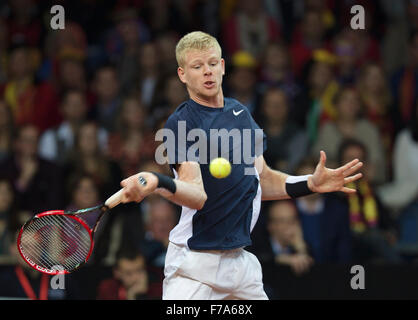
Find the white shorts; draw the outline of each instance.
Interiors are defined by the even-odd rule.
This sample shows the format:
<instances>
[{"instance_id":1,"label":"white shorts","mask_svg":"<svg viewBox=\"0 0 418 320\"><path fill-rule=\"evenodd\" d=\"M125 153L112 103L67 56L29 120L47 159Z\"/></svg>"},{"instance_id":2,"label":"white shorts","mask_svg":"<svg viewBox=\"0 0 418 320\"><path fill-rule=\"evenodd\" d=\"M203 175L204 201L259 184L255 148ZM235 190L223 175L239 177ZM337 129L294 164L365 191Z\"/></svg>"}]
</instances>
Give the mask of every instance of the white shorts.
<instances>
[{"instance_id":1,"label":"white shorts","mask_svg":"<svg viewBox=\"0 0 418 320\"><path fill-rule=\"evenodd\" d=\"M190 250L189 248L176 245L170 242L167 251L164 270L165 276L163 283L163 300L212 300L231 299L254 300L267 300L268 298L264 291L262 280L262 271L261 266L256 256L242 248L231 250L204 250L200 251Z\"/></svg>"}]
</instances>

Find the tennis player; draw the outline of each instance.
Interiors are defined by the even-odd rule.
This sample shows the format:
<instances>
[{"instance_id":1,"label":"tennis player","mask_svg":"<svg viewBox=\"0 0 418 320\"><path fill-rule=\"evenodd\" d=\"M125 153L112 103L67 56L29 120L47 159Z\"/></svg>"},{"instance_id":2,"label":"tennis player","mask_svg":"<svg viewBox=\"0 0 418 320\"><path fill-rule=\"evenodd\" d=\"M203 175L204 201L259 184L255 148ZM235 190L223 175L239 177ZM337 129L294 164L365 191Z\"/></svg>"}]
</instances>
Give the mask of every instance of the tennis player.
<instances>
[{"instance_id":1,"label":"tennis player","mask_svg":"<svg viewBox=\"0 0 418 320\"><path fill-rule=\"evenodd\" d=\"M152 193L157 193L182 207L180 221L170 234L165 264L165 278L163 284L163 299L268 299L263 287L261 266L257 258L243 248L251 244L250 234L258 218L261 200L276 200L294 198L316 192L321 193L339 191L351 193L356 191L343 185L361 178L361 174L356 172L362 165L358 158L337 169L325 168L326 154L321 150L319 162L313 174L304 176L291 176L267 167L262 154L265 149L265 136L258 153L254 152L254 163L232 163L232 172L227 178L217 179L210 175L208 156L200 155L200 161L186 159L187 153L194 141L179 141L186 138L177 133L180 125L184 123L187 133L194 129L202 129L210 140L210 129L225 129L229 132L234 129L255 131L260 129L245 106L236 100L224 97L221 85L225 70L225 64L218 41L209 34L197 31L185 35L176 45L177 72L180 79L187 87L190 99L180 105L168 119L164 128L171 130L176 138L174 146L169 146L176 151L168 156L175 178L151 172L141 172L122 181L123 193L123 202L140 201ZM243 144L249 141L256 145L256 139L242 139L241 144L230 147L228 156L232 159L233 153L239 151L242 159L245 155ZM207 141L209 149L215 145L212 141ZM255 174L246 174L251 166ZM181 143L185 144L186 148L180 148ZM254 144L251 150L258 150Z\"/></svg>"}]
</instances>

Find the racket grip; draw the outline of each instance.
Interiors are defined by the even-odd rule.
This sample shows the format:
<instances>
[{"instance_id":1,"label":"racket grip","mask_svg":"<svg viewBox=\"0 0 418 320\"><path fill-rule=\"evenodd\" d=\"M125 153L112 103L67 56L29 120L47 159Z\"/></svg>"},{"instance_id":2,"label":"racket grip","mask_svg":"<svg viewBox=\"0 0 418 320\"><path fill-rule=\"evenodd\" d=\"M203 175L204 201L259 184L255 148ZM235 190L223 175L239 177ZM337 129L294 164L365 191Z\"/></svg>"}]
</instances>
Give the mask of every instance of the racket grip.
<instances>
[{"instance_id":1,"label":"racket grip","mask_svg":"<svg viewBox=\"0 0 418 320\"><path fill-rule=\"evenodd\" d=\"M121 203L122 199L122 195L123 189L120 189L120 190L107 199L105 203L106 206L111 209L112 208L116 206Z\"/></svg>"}]
</instances>

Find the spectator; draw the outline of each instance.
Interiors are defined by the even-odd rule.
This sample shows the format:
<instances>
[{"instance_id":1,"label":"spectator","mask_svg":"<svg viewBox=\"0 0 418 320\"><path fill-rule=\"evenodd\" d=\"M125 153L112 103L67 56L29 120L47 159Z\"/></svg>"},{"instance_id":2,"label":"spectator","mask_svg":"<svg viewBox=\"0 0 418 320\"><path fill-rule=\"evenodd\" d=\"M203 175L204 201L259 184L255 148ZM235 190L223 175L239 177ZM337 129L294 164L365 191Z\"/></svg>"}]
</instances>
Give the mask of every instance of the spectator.
<instances>
[{"instance_id":1,"label":"spectator","mask_svg":"<svg viewBox=\"0 0 418 320\"><path fill-rule=\"evenodd\" d=\"M377 127L381 138L385 153L385 157L390 163L390 156L392 152L393 142L395 131L393 120L391 116L392 110L391 111L392 100L390 90L383 70L377 63L367 63L360 70L356 86L357 90L359 94L364 111L365 118L367 119ZM388 173L389 166L385 169Z\"/></svg>"},{"instance_id":2,"label":"spectator","mask_svg":"<svg viewBox=\"0 0 418 320\"><path fill-rule=\"evenodd\" d=\"M234 54L232 58L232 69L230 72L230 76L228 80L228 95L242 102L254 116L256 114L260 97L256 87L257 81L257 60L252 55L247 52L242 51Z\"/></svg>"},{"instance_id":3,"label":"spectator","mask_svg":"<svg viewBox=\"0 0 418 320\"><path fill-rule=\"evenodd\" d=\"M97 120L99 125L109 131L114 130L115 120L119 112L121 102L120 95L120 84L117 71L112 65L106 65L99 68L95 73L93 85L93 90L96 96L96 103L91 113L91 117Z\"/></svg>"},{"instance_id":4,"label":"spectator","mask_svg":"<svg viewBox=\"0 0 418 320\"><path fill-rule=\"evenodd\" d=\"M347 264L352 262L352 243L348 208L343 198L336 194L322 194L317 193L296 199L296 205L303 232L303 236L315 262L318 264ZM301 163L296 172L297 175L303 175L310 174L315 170L316 160L309 158Z\"/></svg>"},{"instance_id":5,"label":"spectator","mask_svg":"<svg viewBox=\"0 0 418 320\"><path fill-rule=\"evenodd\" d=\"M354 140L345 140L340 146L338 151L339 165L358 158L365 165L360 169L363 174L363 178L361 180L347 184L348 188L355 188L358 192L347 195L347 204L349 212L350 222L353 238L353 258L356 263L378 262L395 263L401 263L402 259L394 247L397 239L397 231L396 225L390 215L384 208L375 192L373 183L370 179L368 152L365 146L361 143Z\"/></svg>"},{"instance_id":6,"label":"spectator","mask_svg":"<svg viewBox=\"0 0 418 320\"><path fill-rule=\"evenodd\" d=\"M22 45L13 47L10 51L9 60L8 68L9 66L8 80L3 89L4 98L6 102L10 107L12 111L14 119L16 125L33 124L42 132L44 130L58 123L60 119L57 109L58 99L52 86L45 82L37 84L34 80L35 67L34 58L29 47Z\"/></svg>"},{"instance_id":7,"label":"spectator","mask_svg":"<svg viewBox=\"0 0 418 320\"><path fill-rule=\"evenodd\" d=\"M160 62L159 69L161 70L161 74L168 75L172 74L176 74L177 64L175 53L175 48L179 37L176 33L171 30L167 30L155 37L156 46L160 56Z\"/></svg>"},{"instance_id":8,"label":"spectator","mask_svg":"<svg viewBox=\"0 0 418 320\"><path fill-rule=\"evenodd\" d=\"M159 123L166 120L171 113L183 102L188 99L187 92L186 88L181 82L176 74L172 74L166 78L161 78L159 83L156 88L151 109L149 114L150 116L148 120L150 126L157 128ZM163 93L161 96L161 92Z\"/></svg>"},{"instance_id":9,"label":"spectator","mask_svg":"<svg viewBox=\"0 0 418 320\"><path fill-rule=\"evenodd\" d=\"M149 26L150 32L152 37L156 37L168 30L172 30L179 34L183 34L189 30L192 22L193 16L191 13L190 2L186 1L160 0L144 0L143 16L147 26Z\"/></svg>"},{"instance_id":10,"label":"spectator","mask_svg":"<svg viewBox=\"0 0 418 320\"><path fill-rule=\"evenodd\" d=\"M56 208L62 207L62 194L61 190L62 180L60 168L48 161L41 158L37 155L38 146L39 132L37 128L31 125L19 127L14 145L14 152L0 164L0 176L6 177L12 182L15 189L17 200L23 210L27 210L33 213L36 213Z\"/></svg>"},{"instance_id":11,"label":"spectator","mask_svg":"<svg viewBox=\"0 0 418 320\"><path fill-rule=\"evenodd\" d=\"M325 150L329 161L336 163L338 156L338 147L345 138L356 138L364 143L370 156L370 168L374 174L370 178L371 183L382 183L386 180L387 174L385 165L386 161L384 151L378 129L366 119L360 117L361 106L361 102L357 92L352 88L342 88L336 99L336 104L338 115L335 122L328 122L320 129L317 142L312 149L312 155L318 154L320 150Z\"/></svg>"},{"instance_id":12,"label":"spectator","mask_svg":"<svg viewBox=\"0 0 418 320\"><path fill-rule=\"evenodd\" d=\"M147 127L145 122L147 114L145 109L136 97L132 96L128 96L123 101L120 113L116 121L115 130L110 134L107 154L111 159L119 164L125 178L137 172L139 167L141 166L141 162L150 159L154 159L154 153L156 146L154 136Z\"/></svg>"},{"instance_id":13,"label":"spectator","mask_svg":"<svg viewBox=\"0 0 418 320\"><path fill-rule=\"evenodd\" d=\"M324 30L327 34L332 32L335 28L339 18L335 16L336 3L332 1L322 0L303 0L303 8L304 12L314 11L319 13L322 21Z\"/></svg>"},{"instance_id":14,"label":"spectator","mask_svg":"<svg viewBox=\"0 0 418 320\"><path fill-rule=\"evenodd\" d=\"M78 57L72 55L60 57L60 58L57 62L57 68L55 78L55 84L57 92L60 96L64 95L66 91L73 90L78 90L84 92L88 95L89 99L88 100L90 105L92 99L91 94L88 89L88 83L87 79L86 72L83 61Z\"/></svg>"},{"instance_id":15,"label":"spectator","mask_svg":"<svg viewBox=\"0 0 418 320\"><path fill-rule=\"evenodd\" d=\"M14 258L14 263L3 270L0 274L0 297L8 297L14 299L47 300L65 300L80 299L84 298L81 292L77 280L71 275L65 275L65 289L58 288L53 290L50 286L51 277L48 275L32 268L21 258L16 245L16 241L18 233L16 230L13 234L13 240L9 247L9 252Z\"/></svg>"},{"instance_id":16,"label":"spectator","mask_svg":"<svg viewBox=\"0 0 418 320\"><path fill-rule=\"evenodd\" d=\"M136 77L137 84L140 91L141 101L144 106L149 110L154 96L157 94L156 89L157 84L160 80L161 75L160 64L160 58L158 48L154 42L150 42L143 45L140 50L138 56L138 63L140 71Z\"/></svg>"},{"instance_id":17,"label":"spectator","mask_svg":"<svg viewBox=\"0 0 418 320\"><path fill-rule=\"evenodd\" d=\"M111 214L105 214L101 219L94 236L95 245L91 257L88 262L89 265L94 265L111 266L115 264L118 251L125 248L131 248L133 241L143 236L143 229L140 218L140 205L136 203L130 203L128 204L120 204L112 210ZM74 175L69 179L67 187L68 191L69 204L65 210L72 211L97 206L112 194L108 194L104 197L101 196L101 189L92 176L87 174L79 173ZM83 218L92 226L95 224L98 212L93 212L87 215Z\"/></svg>"},{"instance_id":18,"label":"spectator","mask_svg":"<svg viewBox=\"0 0 418 320\"><path fill-rule=\"evenodd\" d=\"M146 260L140 253L134 252L120 252L118 255L117 261L113 269L113 278L104 280L99 284L97 296L97 300L147 300L160 298L161 293L158 287L159 284L153 284L147 271Z\"/></svg>"},{"instance_id":19,"label":"spectator","mask_svg":"<svg viewBox=\"0 0 418 320\"><path fill-rule=\"evenodd\" d=\"M261 62L260 78L259 79L262 90L272 86L276 86L284 90L290 98L294 98L300 91L299 85L295 82L295 77L292 71L290 63L290 56L286 44L282 42L274 42L268 44L265 51L264 56Z\"/></svg>"},{"instance_id":20,"label":"spectator","mask_svg":"<svg viewBox=\"0 0 418 320\"><path fill-rule=\"evenodd\" d=\"M277 1L265 0L264 4L267 13L277 22L282 35L285 41L288 43L290 42L292 37L295 25L297 22L301 13L305 8L304 8L306 1L302 0L292 1Z\"/></svg>"},{"instance_id":21,"label":"spectator","mask_svg":"<svg viewBox=\"0 0 418 320\"><path fill-rule=\"evenodd\" d=\"M135 62L140 44L147 42L150 38L149 29L147 25L143 23L142 19L139 18L135 9L127 7L119 7L113 15L114 23L114 27L110 29L106 41L106 50L110 61L118 66L122 60ZM129 73L133 72L129 69Z\"/></svg>"},{"instance_id":22,"label":"spectator","mask_svg":"<svg viewBox=\"0 0 418 320\"><path fill-rule=\"evenodd\" d=\"M12 146L15 126L14 125L13 117L10 109L7 105L5 101L0 99L0 162L12 153Z\"/></svg>"},{"instance_id":23,"label":"spectator","mask_svg":"<svg viewBox=\"0 0 418 320\"><path fill-rule=\"evenodd\" d=\"M297 276L309 271L314 262L308 251L303 235L300 223L297 214L296 207L292 201L282 200L273 203L268 210L268 215L267 228L268 234L267 238L261 236L258 240L254 239L253 251L257 256L262 264L272 262L283 265L288 265Z\"/></svg>"},{"instance_id":24,"label":"spectator","mask_svg":"<svg viewBox=\"0 0 418 320\"><path fill-rule=\"evenodd\" d=\"M383 9L387 17L387 23L384 23L385 28L385 32L381 41L382 45L382 61L386 72L391 75L407 63L408 57L408 44L410 35L414 33L414 31L418 30L418 3L414 0L410 0L393 3L387 0L382 2Z\"/></svg>"},{"instance_id":25,"label":"spectator","mask_svg":"<svg viewBox=\"0 0 418 320\"><path fill-rule=\"evenodd\" d=\"M9 4L10 14L7 20L9 32L9 44L22 43L26 43L31 46L36 47L40 44L42 34L42 27L40 18L37 15L36 7L37 5L35 0L18 0L16 1L8 1Z\"/></svg>"},{"instance_id":26,"label":"spectator","mask_svg":"<svg viewBox=\"0 0 418 320\"><path fill-rule=\"evenodd\" d=\"M355 48L356 64L357 68L361 68L365 63L373 62L380 63L380 53L379 42L375 39L367 28L367 23L366 28L361 30L355 30L348 26L345 29L347 36L351 41L353 43L355 43Z\"/></svg>"},{"instance_id":27,"label":"spectator","mask_svg":"<svg viewBox=\"0 0 418 320\"><path fill-rule=\"evenodd\" d=\"M66 179L76 172L78 173L87 174L92 176L102 192L101 197L111 194L117 190L122 177L122 173L118 164L113 161L107 159L99 148L98 133L98 126L93 122L87 122L81 125L75 137L74 146L70 153L65 166L66 174Z\"/></svg>"},{"instance_id":28,"label":"spectator","mask_svg":"<svg viewBox=\"0 0 418 320\"><path fill-rule=\"evenodd\" d=\"M145 205L143 216L146 230L144 239L139 246L139 250L144 253L144 255L149 265L161 268L164 268L165 256L169 240L169 234L176 224L178 219L175 207L164 199L157 198L159 199L149 200Z\"/></svg>"},{"instance_id":29,"label":"spectator","mask_svg":"<svg viewBox=\"0 0 418 320\"><path fill-rule=\"evenodd\" d=\"M89 46L89 55L91 55L93 50L97 50L98 45L102 43L103 38L107 29L112 23L112 12L118 10L118 5L121 1L98 2L96 1L66 1L62 4L66 12L66 19L71 20L66 22L66 28L63 30L59 30L60 33L64 30L70 29L75 21L78 25L79 29L83 30L83 39L85 39ZM40 3L49 13L51 4L45 3ZM70 32L78 36L78 30Z\"/></svg>"},{"instance_id":30,"label":"spectator","mask_svg":"<svg viewBox=\"0 0 418 320\"><path fill-rule=\"evenodd\" d=\"M133 87L138 70L141 70L138 59L141 49L141 43L148 37L143 34L147 32L145 26L140 22L134 9L127 9L120 9L115 13L116 28L121 41L120 46L117 51L112 53L111 60L116 66L120 83L120 91L122 95L131 92Z\"/></svg>"},{"instance_id":31,"label":"spectator","mask_svg":"<svg viewBox=\"0 0 418 320\"><path fill-rule=\"evenodd\" d=\"M335 56L324 50L318 50L314 52L313 59L309 62L306 68L306 82L304 90L298 96L292 109L291 117L301 126L306 128L310 144L315 143L318 133L319 128L327 121L331 120L335 120L337 114L334 100L339 89L339 85L335 78L334 67L336 61Z\"/></svg>"},{"instance_id":32,"label":"spectator","mask_svg":"<svg viewBox=\"0 0 418 320\"><path fill-rule=\"evenodd\" d=\"M152 202L162 200L158 194L148 196L147 199L140 203L131 203L121 204L114 208L112 214L112 221L107 225L113 229L113 238L110 242L113 248L111 252L115 252L116 248L120 250L132 250L141 251L143 248L146 255L151 252L158 253L154 256L160 255L161 244L152 241L152 236L145 234L147 229L145 216L149 216L148 212ZM165 173L169 172L169 167L162 167L156 164L154 160L149 160L142 163L142 164L138 171L143 171ZM155 266L151 263L153 261L147 261L148 267L159 273L163 271L159 265ZM146 237L150 247L147 247L142 243ZM165 252L165 248L161 249ZM108 255L109 258L113 256Z\"/></svg>"},{"instance_id":33,"label":"spectator","mask_svg":"<svg viewBox=\"0 0 418 320\"><path fill-rule=\"evenodd\" d=\"M393 162L394 168L394 177L393 181L383 186L379 190L379 194L384 204L398 215L401 230L399 247L406 249L418 245L418 234L417 230L418 216L418 160L418 103L417 101L413 116L408 127L404 129L397 135L394 146Z\"/></svg>"},{"instance_id":34,"label":"spectator","mask_svg":"<svg viewBox=\"0 0 418 320\"><path fill-rule=\"evenodd\" d=\"M12 243L13 237L11 230L12 225L11 224L12 220L16 218L12 216L17 214L15 197L13 188L11 184L8 180L2 179L0 182L0 257L9 255L9 247Z\"/></svg>"},{"instance_id":35,"label":"spectator","mask_svg":"<svg viewBox=\"0 0 418 320\"><path fill-rule=\"evenodd\" d=\"M262 126L267 136L267 149L264 155L267 163L271 164L274 168L284 172L293 173L299 163L308 151L308 142L305 133L295 124L288 119L288 98L283 90L276 88L272 88L265 91L262 107L262 113L263 117Z\"/></svg>"},{"instance_id":36,"label":"spectator","mask_svg":"<svg viewBox=\"0 0 418 320\"><path fill-rule=\"evenodd\" d=\"M349 36L348 36L346 31L342 31L334 37L334 42L333 51L336 56L337 60L337 79L339 83L343 86L353 86L355 83L358 71L356 64L356 59L355 44Z\"/></svg>"},{"instance_id":37,"label":"spectator","mask_svg":"<svg viewBox=\"0 0 418 320\"><path fill-rule=\"evenodd\" d=\"M67 190L69 202L68 206L66 207L66 211L75 211L80 209L93 207L102 203L103 199L100 195L100 189L93 177L88 175L89 174L76 173L67 181ZM108 234L105 230L112 218L112 215L104 215L101 219L97 229L95 232L95 236L94 240L95 244L94 250L90 259L89 259L88 264L98 264L102 263L109 251ZM93 213L84 217L87 223L93 227L95 222L95 211Z\"/></svg>"},{"instance_id":38,"label":"spectator","mask_svg":"<svg viewBox=\"0 0 418 320\"><path fill-rule=\"evenodd\" d=\"M227 57L231 57L236 53L240 51L245 51L257 59L260 58L266 47L269 42L278 41L281 35L277 23L269 16L264 8L261 0L244 0L238 2L238 6L237 10L225 23L223 27L223 45Z\"/></svg>"},{"instance_id":39,"label":"spectator","mask_svg":"<svg viewBox=\"0 0 418 320\"><path fill-rule=\"evenodd\" d=\"M396 71L391 78L391 86L395 109L393 115L395 125L396 133L407 127L413 114L417 102L418 90L418 31L414 31L409 38L408 55L408 59L407 63Z\"/></svg>"},{"instance_id":40,"label":"spectator","mask_svg":"<svg viewBox=\"0 0 418 320\"><path fill-rule=\"evenodd\" d=\"M64 93L60 106L63 122L58 127L47 130L41 137L40 140L39 152L40 156L48 160L62 164L68 161L69 154L73 147L75 137L80 127L87 118L87 103L85 94L83 92L76 89L71 89ZM107 131L102 128L98 128L98 139L101 150L104 151L107 145Z\"/></svg>"},{"instance_id":41,"label":"spectator","mask_svg":"<svg viewBox=\"0 0 418 320\"><path fill-rule=\"evenodd\" d=\"M326 48L325 35L325 25L321 13L315 10L310 10L305 12L299 26L296 27L290 48L292 59L292 65L294 74L298 77L302 76L303 69L308 62L312 59L314 50Z\"/></svg>"},{"instance_id":42,"label":"spectator","mask_svg":"<svg viewBox=\"0 0 418 320\"><path fill-rule=\"evenodd\" d=\"M43 81L49 81L58 87L57 91L65 90L65 83L63 89L59 88L60 83L56 81L60 79L62 74L67 72L61 70L68 66L64 67L64 63L73 62L73 68L71 73L74 78L73 79L69 76L61 82L65 81L72 85L71 88L79 88L86 85L86 79L81 79L80 75L84 76L84 70L81 72L76 68L78 63L84 63L87 57L87 45L88 47L85 31L81 26L73 21L68 21L67 19L64 29L58 30L52 30L45 36L44 53L40 67L37 73L37 77ZM67 6L67 2L64 7L69 10ZM50 7L46 9L50 12Z\"/></svg>"}]
</instances>

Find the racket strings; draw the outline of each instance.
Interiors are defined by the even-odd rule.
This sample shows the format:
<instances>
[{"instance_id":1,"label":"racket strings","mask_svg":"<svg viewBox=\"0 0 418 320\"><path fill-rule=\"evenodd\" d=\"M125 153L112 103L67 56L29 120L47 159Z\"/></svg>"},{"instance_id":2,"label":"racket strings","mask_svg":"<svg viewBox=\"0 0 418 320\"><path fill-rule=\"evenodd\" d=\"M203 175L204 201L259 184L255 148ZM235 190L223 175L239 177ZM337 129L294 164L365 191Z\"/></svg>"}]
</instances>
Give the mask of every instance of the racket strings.
<instances>
[{"instance_id":1,"label":"racket strings","mask_svg":"<svg viewBox=\"0 0 418 320\"><path fill-rule=\"evenodd\" d=\"M73 270L81 263L85 261L89 253L91 245L91 240L89 232L82 226L80 222L65 215L48 215L33 220L27 225L22 233L21 242L21 250L27 257L37 265L50 270L61 267L65 270Z\"/></svg>"}]
</instances>

